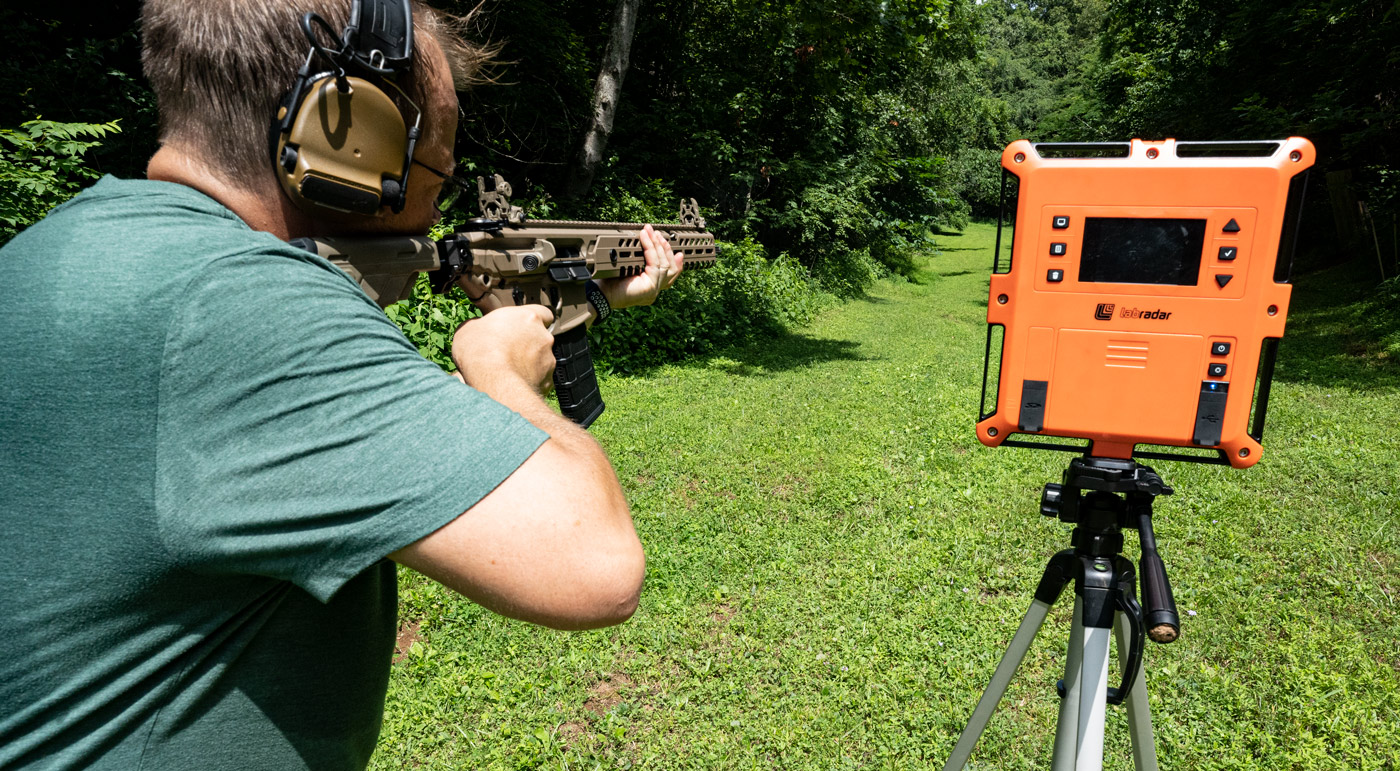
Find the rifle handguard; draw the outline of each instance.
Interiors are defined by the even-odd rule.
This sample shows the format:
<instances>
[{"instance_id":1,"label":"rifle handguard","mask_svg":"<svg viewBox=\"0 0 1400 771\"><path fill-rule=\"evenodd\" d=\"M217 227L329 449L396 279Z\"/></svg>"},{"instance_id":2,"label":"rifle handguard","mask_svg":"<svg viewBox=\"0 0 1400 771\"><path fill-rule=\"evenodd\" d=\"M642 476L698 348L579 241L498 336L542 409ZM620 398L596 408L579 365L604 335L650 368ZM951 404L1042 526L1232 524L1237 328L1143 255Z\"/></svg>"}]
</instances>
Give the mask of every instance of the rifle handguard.
<instances>
[{"instance_id":1,"label":"rifle handguard","mask_svg":"<svg viewBox=\"0 0 1400 771\"><path fill-rule=\"evenodd\" d=\"M556 361L554 384L562 414L585 429L601 415L605 407L599 389L592 361L585 327L580 325L555 336L553 351Z\"/></svg>"}]
</instances>

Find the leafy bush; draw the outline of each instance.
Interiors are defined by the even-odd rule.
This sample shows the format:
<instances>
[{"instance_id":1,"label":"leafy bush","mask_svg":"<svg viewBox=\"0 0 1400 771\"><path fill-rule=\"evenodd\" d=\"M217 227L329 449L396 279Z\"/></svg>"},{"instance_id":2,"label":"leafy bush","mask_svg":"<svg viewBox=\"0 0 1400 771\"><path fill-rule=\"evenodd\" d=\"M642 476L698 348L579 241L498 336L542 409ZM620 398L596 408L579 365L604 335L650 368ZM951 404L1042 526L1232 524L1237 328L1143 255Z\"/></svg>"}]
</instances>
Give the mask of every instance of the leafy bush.
<instances>
[{"instance_id":1,"label":"leafy bush","mask_svg":"<svg viewBox=\"0 0 1400 771\"><path fill-rule=\"evenodd\" d=\"M999 211L1002 171L1000 164L1001 151L996 149L964 148L955 153L950 162L950 174L955 193L968 204L973 214L979 217L995 217Z\"/></svg>"},{"instance_id":2,"label":"leafy bush","mask_svg":"<svg viewBox=\"0 0 1400 771\"><path fill-rule=\"evenodd\" d=\"M761 245L747 239L737 244L723 244L720 257L712 268L687 270L672 288L662 294L654 305L620 310L589 332L596 370L627 373L701 354L805 323L832 298L818 290L803 268L785 254L769 261ZM412 298L387 307L386 313L425 356L449 372L456 369L450 355L452 335L461 324L481 314L457 287L442 297L432 294L425 276L419 276Z\"/></svg>"},{"instance_id":3,"label":"leafy bush","mask_svg":"<svg viewBox=\"0 0 1400 771\"><path fill-rule=\"evenodd\" d=\"M930 227L960 227L967 222L967 206L948 193L942 159L931 157L905 158L881 156L874 160L846 165L797 164L786 171L802 180L800 189L780 209L768 215L769 231L764 243L776 243L808 268L821 289L844 298L857 296L879 278L890 273L909 275L913 269L915 252L926 245Z\"/></svg>"},{"instance_id":4,"label":"leafy bush","mask_svg":"<svg viewBox=\"0 0 1400 771\"><path fill-rule=\"evenodd\" d=\"M0 129L0 245L12 238L21 230L45 216L49 210L77 194L85 182L97 179L101 175L86 164L84 155L100 144L101 137L120 131L116 121L101 124L61 123L37 119L23 123L19 129Z\"/></svg>"},{"instance_id":5,"label":"leafy bush","mask_svg":"<svg viewBox=\"0 0 1400 771\"><path fill-rule=\"evenodd\" d=\"M567 210L569 216L587 220L626 222L675 222L679 212L680 197L676 195L672 185L659 179L638 179L629 185L623 184L611 174L603 174L590 189L585 199L571 204ZM526 210L538 218L545 216L535 213L534 207Z\"/></svg>"},{"instance_id":6,"label":"leafy bush","mask_svg":"<svg viewBox=\"0 0 1400 771\"><path fill-rule=\"evenodd\" d=\"M599 371L625 373L719 349L805 323L832 298L820 291L803 268L787 255L769 260L762 246L750 238L736 244L721 244L721 256L712 267L687 272L653 305L622 310L590 331L595 366Z\"/></svg>"},{"instance_id":7,"label":"leafy bush","mask_svg":"<svg viewBox=\"0 0 1400 771\"><path fill-rule=\"evenodd\" d=\"M481 314L460 288L454 287L445 295L433 295L426 274L419 274L412 297L389 306L386 310L387 315L417 347L421 354L449 372L457 369L451 358L451 345L453 334L462 323Z\"/></svg>"}]
</instances>

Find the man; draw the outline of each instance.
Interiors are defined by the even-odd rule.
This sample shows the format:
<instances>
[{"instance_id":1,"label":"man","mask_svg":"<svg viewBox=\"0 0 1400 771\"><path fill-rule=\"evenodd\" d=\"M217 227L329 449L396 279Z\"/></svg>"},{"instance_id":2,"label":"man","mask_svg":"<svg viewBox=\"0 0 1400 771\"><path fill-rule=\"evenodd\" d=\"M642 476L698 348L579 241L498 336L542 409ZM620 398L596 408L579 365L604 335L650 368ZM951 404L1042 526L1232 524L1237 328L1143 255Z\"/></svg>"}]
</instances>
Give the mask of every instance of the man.
<instances>
[{"instance_id":1,"label":"man","mask_svg":"<svg viewBox=\"0 0 1400 771\"><path fill-rule=\"evenodd\" d=\"M0 526L10 552L0 570L0 768L363 768L378 734L395 630L395 563L408 565L499 613L558 628L586 628L622 622L636 607L644 560L621 489L603 452L588 434L550 410L538 392L553 370L549 312L540 307L503 307L461 327L451 348L466 386L427 363L351 280L328 263L283 243L297 236L378 232L420 234L435 222L438 176L410 174L403 211L341 216L297 208L273 175L266 127L309 47L297 21L312 9L340 30L349 16L350 0L148 0L143 10L144 65L160 103L162 143L143 180L104 179L0 251L0 283L13 291L0 334ZM457 109L451 75L469 53L441 17L414 2L415 52L405 91L424 111L425 130L413 160L436 169L451 169ZM647 273L604 288L615 307L651 302L683 268L662 238L647 232Z\"/></svg>"}]
</instances>

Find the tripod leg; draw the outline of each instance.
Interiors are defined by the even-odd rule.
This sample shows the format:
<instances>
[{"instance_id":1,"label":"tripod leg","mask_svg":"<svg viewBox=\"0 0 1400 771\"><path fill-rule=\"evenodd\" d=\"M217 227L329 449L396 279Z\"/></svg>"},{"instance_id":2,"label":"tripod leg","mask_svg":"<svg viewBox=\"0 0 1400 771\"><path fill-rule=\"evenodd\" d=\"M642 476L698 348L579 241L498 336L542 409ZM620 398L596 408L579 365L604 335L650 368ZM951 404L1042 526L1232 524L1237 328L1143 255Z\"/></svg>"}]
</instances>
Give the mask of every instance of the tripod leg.
<instances>
[{"instance_id":1,"label":"tripod leg","mask_svg":"<svg viewBox=\"0 0 1400 771\"><path fill-rule=\"evenodd\" d=\"M943 771L961 771L969 758L973 749L984 731L989 720L1050 610L1050 604L1034 599L997 667L990 682L962 733Z\"/></svg>"},{"instance_id":2,"label":"tripod leg","mask_svg":"<svg viewBox=\"0 0 1400 771\"><path fill-rule=\"evenodd\" d=\"M1077 596L1074 601L1073 619L1065 664L1064 691L1061 697L1052 765L1053 771L1073 771L1076 756L1075 749L1078 738L1078 710L1083 633L1081 601Z\"/></svg>"},{"instance_id":3,"label":"tripod leg","mask_svg":"<svg viewBox=\"0 0 1400 771\"><path fill-rule=\"evenodd\" d=\"M1052 768L1056 771L1096 771L1102 767L1103 742L1106 711L1109 642L1112 629L1083 626L1083 599L1076 597L1071 639L1066 661L1065 692L1061 705Z\"/></svg>"},{"instance_id":4,"label":"tripod leg","mask_svg":"<svg viewBox=\"0 0 1400 771\"><path fill-rule=\"evenodd\" d=\"M1134 762L1135 771L1158 771L1153 729L1145 680L1145 667L1139 669L1137 677L1132 685L1126 705ZM1126 661L1130 644L1130 630L1127 619L1123 614L1118 613L1115 622L1115 630L1121 665Z\"/></svg>"}]
</instances>

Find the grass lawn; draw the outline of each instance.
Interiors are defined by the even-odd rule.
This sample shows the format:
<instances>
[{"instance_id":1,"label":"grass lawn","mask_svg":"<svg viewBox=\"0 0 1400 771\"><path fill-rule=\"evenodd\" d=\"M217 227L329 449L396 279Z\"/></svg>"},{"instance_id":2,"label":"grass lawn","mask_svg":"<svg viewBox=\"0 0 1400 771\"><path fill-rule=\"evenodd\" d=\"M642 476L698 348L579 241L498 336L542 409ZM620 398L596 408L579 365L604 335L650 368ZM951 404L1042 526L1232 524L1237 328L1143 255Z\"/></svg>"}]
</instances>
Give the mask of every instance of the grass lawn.
<instances>
[{"instance_id":1,"label":"grass lawn","mask_svg":"<svg viewBox=\"0 0 1400 771\"><path fill-rule=\"evenodd\" d=\"M383 732L372 768L763 768L941 768L1027 606L1046 559L1068 545L1069 527L1037 514L1041 486L1058 480L1071 454L983 447L975 440L993 227L975 224L960 236L941 236L915 282L883 281L866 297L829 310L808 329L710 358L602 383L608 410L593 428L618 470L650 561L640 609L629 623L614 629L567 635L497 618L409 571L400 572L403 655L393 669ZM1160 460L1152 464L1177 493L1157 501L1155 523L1182 617L1182 638L1169 646L1149 645L1144 660L1163 769L1400 769L1400 440L1400 364L1354 340L1356 308L1344 304L1349 274L1336 270L1298 277L1288 335L1281 346L1263 459L1249 471ZM1067 592L1043 629L971 760L978 769L1048 768L1071 606ZM1105 768L1131 769L1124 712L1110 708Z\"/></svg>"}]
</instances>

